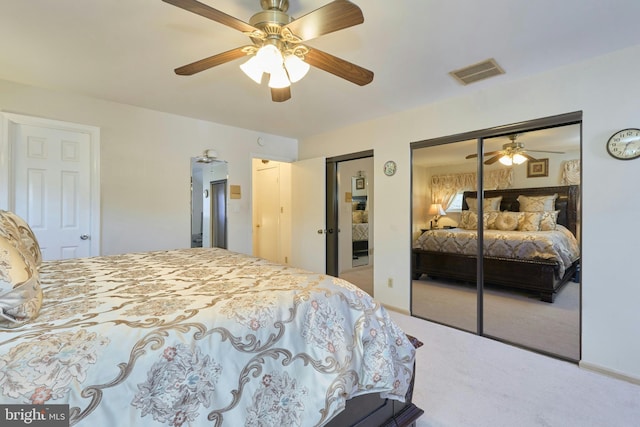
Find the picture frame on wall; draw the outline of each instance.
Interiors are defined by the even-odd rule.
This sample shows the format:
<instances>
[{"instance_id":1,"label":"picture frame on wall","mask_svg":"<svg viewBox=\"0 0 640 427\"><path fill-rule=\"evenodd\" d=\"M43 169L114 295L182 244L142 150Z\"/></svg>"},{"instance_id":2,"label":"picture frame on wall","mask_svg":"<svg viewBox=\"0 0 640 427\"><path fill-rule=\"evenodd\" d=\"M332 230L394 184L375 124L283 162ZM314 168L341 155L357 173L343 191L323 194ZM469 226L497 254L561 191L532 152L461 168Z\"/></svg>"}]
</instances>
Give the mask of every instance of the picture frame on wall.
<instances>
[{"instance_id":1,"label":"picture frame on wall","mask_svg":"<svg viewBox=\"0 0 640 427\"><path fill-rule=\"evenodd\" d=\"M356 190L363 190L365 187L365 179L363 178L357 178L356 181Z\"/></svg>"},{"instance_id":2,"label":"picture frame on wall","mask_svg":"<svg viewBox=\"0 0 640 427\"><path fill-rule=\"evenodd\" d=\"M538 177L547 177L549 173L549 168L548 164L550 159L546 158L548 159L530 160L527 163L527 178Z\"/></svg>"}]
</instances>

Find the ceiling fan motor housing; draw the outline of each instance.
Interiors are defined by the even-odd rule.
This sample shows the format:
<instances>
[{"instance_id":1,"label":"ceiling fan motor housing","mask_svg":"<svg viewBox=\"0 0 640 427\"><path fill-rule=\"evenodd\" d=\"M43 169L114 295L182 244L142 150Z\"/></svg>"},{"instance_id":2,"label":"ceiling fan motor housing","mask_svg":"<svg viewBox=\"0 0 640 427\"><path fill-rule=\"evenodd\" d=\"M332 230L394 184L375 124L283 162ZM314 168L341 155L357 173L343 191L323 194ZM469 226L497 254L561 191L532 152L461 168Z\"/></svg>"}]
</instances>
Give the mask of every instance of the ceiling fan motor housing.
<instances>
[{"instance_id":1,"label":"ceiling fan motor housing","mask_svg":"<svg viewBox=\"0 0 640 427\"><path fill-rule=\"evenodd\" d=\"M289 1L287 0L260 0L260 3L263 10L272 10L276 9L285 12L288 10L289 5Z\"/></svg>"}]
</instances>

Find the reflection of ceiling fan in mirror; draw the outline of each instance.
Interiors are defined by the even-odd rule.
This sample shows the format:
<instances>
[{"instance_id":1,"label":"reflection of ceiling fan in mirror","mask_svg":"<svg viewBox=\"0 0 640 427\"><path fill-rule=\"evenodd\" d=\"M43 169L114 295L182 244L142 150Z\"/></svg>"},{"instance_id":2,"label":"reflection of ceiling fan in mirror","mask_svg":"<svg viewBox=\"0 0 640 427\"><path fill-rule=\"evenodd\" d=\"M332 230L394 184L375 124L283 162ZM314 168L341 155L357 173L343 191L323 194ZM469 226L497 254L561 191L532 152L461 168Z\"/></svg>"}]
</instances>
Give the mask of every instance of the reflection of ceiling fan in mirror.
<instances>
[{"instance_id":1,"label":"reflection of ceiling fan in mirror","mask_svg":"<svg viewBox=\"0 0 640 427\"><path fill-rule=\"evenodd\" d=\"M289 0L260 0L262 11L253 15L247 23L195 0L162 0L168 3L242 32L251 39L252 44L236 48L174 69L177 75L191 75L243 57L251 57L241 66L241 70L260 85L264 73L269 75L269 84L273 101L282 102L291 98L290 84L303 78L311 65L361 86L368 84L373 80L373 72L314 48L301 44L309 40L362 23L364 19L361 8L347 0L336 0L297 19L290 17L287 13Z\"/></svg>"},{"instance_id":2,"label":"reflection of ceiling fan in mirror","mask_svg":"<svg viewBox=\"0 0 640 427\"><path fill-rule=\"evenodd\" d=\"M540 150L532 150L526 149L523 143L515 141L520 134L513 134L508 137L512 141L503 145L503 149L498 151L493 151L484 153L484 156L493 156L483 162L486 165L490 165L498 161L506 166L510 166L514 164L521 164L528 160L533 161L538 160L526 153L529 152L564 154L564 152ZM470 154L465 157L466 159L477 158L478 154Z\"/></svg>"}]
</instances>

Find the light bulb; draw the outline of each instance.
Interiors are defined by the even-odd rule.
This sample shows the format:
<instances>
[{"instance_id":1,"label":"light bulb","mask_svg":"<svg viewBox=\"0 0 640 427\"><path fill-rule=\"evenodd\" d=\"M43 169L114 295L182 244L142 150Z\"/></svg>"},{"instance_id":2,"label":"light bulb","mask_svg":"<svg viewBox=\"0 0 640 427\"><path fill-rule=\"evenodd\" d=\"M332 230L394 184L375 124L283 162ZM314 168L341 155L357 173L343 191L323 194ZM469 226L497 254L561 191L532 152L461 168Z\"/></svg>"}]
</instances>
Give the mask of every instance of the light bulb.
<instances>
[{"instance_id":1,"label":"light bulb","mask_svg":"<svg viewBox=\"0 0 640 427\"><path fill-rule=\"evenodd\" d=\"M303 61L296 55L289 55L285 57L284 64L289 77L292 84L300 80L306 75L310 68L310 65Z\"/></svg>"},{"instance_id":2,"label":"light bulb","mask_svg":"<svg viewBox=\"0 0 640 427\"><path fill-rule=\"evenodd\" d=\"M261 84L262 79L263 75L263 69L258 58L256 56L252 56L251 58L240 66L241 70L249 77L257 83Z\"/></svg>"},{"instance_id":3,"label":"light bulb","mask_svg":"<svg viewBox=\"0 0 640 427\"><path fill-rule=\"evenodd\" d=\"M513 160L511 156L505 156L507 155L503 156L499 159L499 162L506 166L512 166L513 162Z\"/></svg>"},{"instance_id":4,"label":"light bulb","mask_svg":"<svg viewBox=\"0 0 640 427\"><path fill-rule=\"evenodd\" d=\"M290 86L290 82L287 76L285 69L281 66L277 69L274 69L270 74L269 87L271 88L278 89L288 87Z\"/></svg>"},{"instance_id":5,"label":"light bulb","mask_svg":"<svg viewBox=\"0 0 640 427\"><path fill-rule=\"evenodd\" d=\"M520 154L516 154L514 155L513 156L513 163L517 164L518 165L524 163L527 159L527 158Z\"/></svg>"},{"instance_id":6,"label":"light bulb","mask_svg":"<svg viewBox=\"0 0 640 427\"><path fill-rule=\"evenodd\" d=\"M275 45L267 44L260 48L256 54L256 58L260 61L263 71L271 74L273 70L277 70L278 68L282 68L283 60L282 54Z\"/></svg>"}]
</instances>

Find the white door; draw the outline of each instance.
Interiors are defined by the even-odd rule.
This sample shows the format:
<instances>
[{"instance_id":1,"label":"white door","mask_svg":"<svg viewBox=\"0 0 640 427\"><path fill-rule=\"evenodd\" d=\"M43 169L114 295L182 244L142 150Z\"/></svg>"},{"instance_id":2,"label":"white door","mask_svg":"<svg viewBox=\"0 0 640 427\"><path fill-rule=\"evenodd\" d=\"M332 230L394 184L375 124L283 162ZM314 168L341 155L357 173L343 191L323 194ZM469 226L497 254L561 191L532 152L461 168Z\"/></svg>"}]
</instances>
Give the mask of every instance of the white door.
<instances>
[{"instance_id":1,"label":"white door","mask_svg":"<svg viewBox=\"0 0 640 427\"><path fill-rule=\"evenodd\" d=\"M67 123L36 119L18 120L9 120L10 126L11 177L12 185L9 189L9 208L27 221L33 230L41 247L44 259L49 260L91 256L99 254L99 235L97 207L95 189L97 179L92 172L92 163L96 155L92 151L97 146L95 128L91 132L69 128Z\"/></svg>"},{"instance_id":2,"label":"white door","mask_svg":"<svg viewBox=\"0 0 640 427\"><path fill-rule=\"evenodd\" d=\"M292 189L291 195L292 201L292 232L291 265L312 271L322 273L326 273L326 238L325 234L326 216L326 158L315 158L292 163L291 173Z\"/></svg>"},{"instance_id":3,"label":"white door","mask_svg":"<svg viewBox=\"0 0 640 427\"><path fill-rule=\"evenodd\" d=\"M281 262L279 251L280 234L279 221L280 217L279 178L279 166L256 170L256 175L254 191L255 203L255 218L254 231L256 234L254 254L259 257L276 262Z\"/></svg>"}]
</instances>

